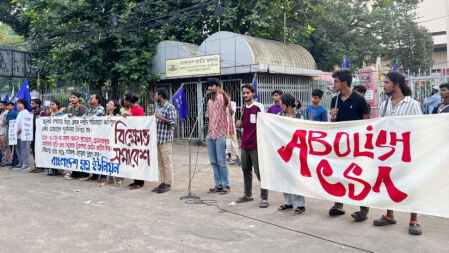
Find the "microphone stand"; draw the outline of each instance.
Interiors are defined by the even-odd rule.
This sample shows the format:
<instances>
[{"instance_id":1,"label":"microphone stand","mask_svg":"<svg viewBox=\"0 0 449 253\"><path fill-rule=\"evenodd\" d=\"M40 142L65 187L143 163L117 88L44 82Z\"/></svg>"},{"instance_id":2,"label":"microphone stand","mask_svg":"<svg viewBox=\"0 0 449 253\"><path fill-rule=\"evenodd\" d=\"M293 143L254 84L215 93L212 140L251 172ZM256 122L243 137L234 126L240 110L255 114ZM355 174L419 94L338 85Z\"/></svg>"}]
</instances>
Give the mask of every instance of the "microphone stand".
<instances>
[{"instance_id":1,"label":"microphone stand","mask_svg":"<svg viewBox=\"0 0 449 253\"><path fill-rule=\"evenodd\" d=\"M203 115L203 109L205 101L208 96L209 93L206 93L206 94L202 101L201 108L200 106L201 113L198 113L198 114L192 129L187 144L188 142L189 158L189 175L188 192L186 196L180 197L180 200L193 199L200 199L200 197L192 193L191 188L192 178L193 178L191 166L192 166L191 157L192 154L191 149L191 145L193 133L194 132L198 122L199 118L199 117ZM199 138L201 137L204 127L203 125L203 128L198 132Z\"/></svg>"}]
</instances>

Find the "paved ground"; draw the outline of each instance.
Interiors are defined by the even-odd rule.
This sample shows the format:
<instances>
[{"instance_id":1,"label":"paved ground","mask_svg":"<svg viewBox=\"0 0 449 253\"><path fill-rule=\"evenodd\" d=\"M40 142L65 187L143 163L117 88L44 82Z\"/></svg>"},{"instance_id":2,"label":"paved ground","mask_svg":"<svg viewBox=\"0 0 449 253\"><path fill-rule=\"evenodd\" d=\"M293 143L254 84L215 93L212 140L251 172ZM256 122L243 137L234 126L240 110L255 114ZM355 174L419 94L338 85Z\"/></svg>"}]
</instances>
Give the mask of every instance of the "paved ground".
<instances>
[{"instance_id":1,"label":"paved ground","mask_svg":"<svg viewBox=\"0 0 449 253\"><path fill-rule=\"evenodd\" d=\"M155 183L147 183L143 189L131 191L124 187L107 186L100 189L96 183L76 180L66 181L60 176L56 177L12 171L6 168L0 168L0 252L196 252L365 252L449 252L449 220L430 216L419 216L424 232L420 237L407 234L408 214L397 212L398 224L383 228L373 227L372 220L382 215L382 210L371 209L369 220L361 224L353 222L349 215L333 218L327 215L331 202L312 199L307 199L307 211L298 217L290 213L279 213L276 208L282 203L282 194L270 191L270 205L267 210L258 208L258 199L252 203L228 205L242 194L242 176L240 167L230 167L232 191L229 195L206 194L207 189L212 185L212 175L205 148L200 148L197 173L193 183L193 192L198 194L203 200L217 200L217 205L187 204L179 199L186 191L188 172L188 153L185 145L176 145L174 149L175 185L173 190L164 194L151 193ZM354 211L358 207L346 206L347 213ZM256 190L259 185L255 182Z\"/></svg>"}]
</instances>

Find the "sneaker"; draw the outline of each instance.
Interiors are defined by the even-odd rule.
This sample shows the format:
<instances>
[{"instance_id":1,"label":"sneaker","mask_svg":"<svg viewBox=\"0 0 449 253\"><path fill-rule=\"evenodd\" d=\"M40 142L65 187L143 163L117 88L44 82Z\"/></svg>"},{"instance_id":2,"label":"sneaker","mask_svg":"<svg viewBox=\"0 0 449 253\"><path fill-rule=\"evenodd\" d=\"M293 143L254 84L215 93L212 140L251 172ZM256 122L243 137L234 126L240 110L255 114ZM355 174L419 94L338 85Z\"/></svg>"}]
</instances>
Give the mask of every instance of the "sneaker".
<instances>
[{"instance_id":1,"label":"sneaker","mask_svg":"<svg viewBox=\"0 0 449 253\"><path fill-rule=\"evenodd\" d=\"M1 162L0 167L8 167L12 166L12 163L2 163Z\"/></svg>"},{"instance_id":2,"label":"sneaker","mask_svg":"<svg viewBox=\"0 0 449 253\"><path fill-rule=\"evenodd\" d=\"M241 160L240 159L236 159L235 162L239 165L241 165Z\"/></svg>"},{"instance_id":3,"label":"sneaker","mask_svg":"<svg viewBox=\"0 0 449 253\"><path fill-rule=\"evenodd\" d=\"M21 171L26 171L31 169L30 166L22 166L21 169Z\"/></svg>"},{"instance_id":4,"label":"sneaker","mask_svg":"<svg viewBox=\"0 0 449 253\"><path fill-rule=\"evenodd\" d=\"M232 161L231 160L231 158L229 157L225 160L228 162Z\"/></svg>"}]
</instances>

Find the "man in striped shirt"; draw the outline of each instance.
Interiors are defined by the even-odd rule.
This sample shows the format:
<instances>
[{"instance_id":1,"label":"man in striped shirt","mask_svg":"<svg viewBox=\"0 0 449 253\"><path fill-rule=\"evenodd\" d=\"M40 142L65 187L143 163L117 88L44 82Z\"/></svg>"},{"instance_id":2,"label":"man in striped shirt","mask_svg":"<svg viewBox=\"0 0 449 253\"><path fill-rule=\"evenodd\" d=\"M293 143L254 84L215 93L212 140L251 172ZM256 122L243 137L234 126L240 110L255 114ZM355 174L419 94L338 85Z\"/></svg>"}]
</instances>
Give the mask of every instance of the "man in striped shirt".
<instances>
[{"instance_id":1,"label":"man in striped shirt","mask_svg":"<svg viewBox=\"0 0 449 253\"><path fill-rule=\"evenodd\" d=\"M392 96L383 102L380 108L380 117L415 115L421 115L422 113L419 102L415 100L411 97L411 91L407 85L406 85L404 76L398 72L389 72L386 76L384 82L384 89L386 94L390 95ZM397 223L394 217L393 210L387 210L387 214L382 216L380 219L374 220L374 225L379 226L383 226ZM417 220L417 214L412 212L409 224L409 233L413 235L419 235L422 233L421 228Z\"/></svg>"}]
</instances>

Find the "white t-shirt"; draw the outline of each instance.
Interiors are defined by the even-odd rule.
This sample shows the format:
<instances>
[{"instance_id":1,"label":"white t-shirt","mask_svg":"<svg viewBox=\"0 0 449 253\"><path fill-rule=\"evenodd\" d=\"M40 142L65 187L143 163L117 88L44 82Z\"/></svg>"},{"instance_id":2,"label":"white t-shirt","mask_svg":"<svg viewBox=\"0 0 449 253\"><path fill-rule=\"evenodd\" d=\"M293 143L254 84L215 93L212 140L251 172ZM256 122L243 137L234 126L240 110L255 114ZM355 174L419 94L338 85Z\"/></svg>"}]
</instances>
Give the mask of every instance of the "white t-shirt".
<instances>
[{"instance_id":1,"label":"white t-shirt","mask_svg":"<svg viewBox=\"0 0 449 253\"><path fill-rule=\"evenodd\" d=\"M28 115L31 113L27 112L29 111L25 109L21 111L20 111L17 116L16 120L17 124L17 131L21 130L22 128L23 123L23 119ZM22 134L21 132L18 136L18 139L20 139L22 138Z\"/></svg>"}]
</instances>

